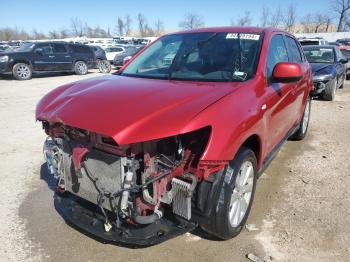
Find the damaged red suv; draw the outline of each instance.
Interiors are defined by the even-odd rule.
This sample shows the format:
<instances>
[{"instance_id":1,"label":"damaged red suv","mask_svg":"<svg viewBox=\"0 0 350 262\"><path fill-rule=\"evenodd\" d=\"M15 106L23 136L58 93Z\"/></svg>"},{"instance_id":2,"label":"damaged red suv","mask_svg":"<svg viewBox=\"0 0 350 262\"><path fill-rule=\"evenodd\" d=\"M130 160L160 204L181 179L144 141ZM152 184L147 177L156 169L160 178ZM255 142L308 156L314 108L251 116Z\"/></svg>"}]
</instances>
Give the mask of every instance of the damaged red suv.
<instances>
[{"instance_id":1,"label":"damaged red suv","mask_svg":"<svg viewBox=\"0 0 350 262\"><path fill-rule=\"evenodd\" d=\"M246 221L252 205L257 179L277 153L283 142L290 138L297 140L303 139L308 129L311 100L309 94L313 87L310 68L296 39L287 32L274 29L228 27L199 29L165 35L146 48L117 73L64 85L50 92L39 103L36 110L36 119L41 121L48 137L44 145L44 151L50 173L57 178L57 192L54 199L57 211L71 224L107 242L112 241L135 245L152 245L200 226L204 230L222 239L232 238L240 232Z\"/></svg>"}]
</instances>

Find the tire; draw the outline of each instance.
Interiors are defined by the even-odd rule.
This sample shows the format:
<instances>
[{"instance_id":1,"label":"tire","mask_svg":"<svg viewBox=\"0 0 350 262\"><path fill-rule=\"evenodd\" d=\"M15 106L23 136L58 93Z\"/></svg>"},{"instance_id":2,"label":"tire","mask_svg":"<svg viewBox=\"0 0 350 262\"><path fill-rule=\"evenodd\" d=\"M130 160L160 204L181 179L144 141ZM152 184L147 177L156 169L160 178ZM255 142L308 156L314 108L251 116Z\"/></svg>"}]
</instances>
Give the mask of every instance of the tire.
<instances>
[{"instance_id":1,"label":"tire","mask_svg":"<svg viewBox=\"0 0 350 262\"><path fill-rule=\"evenodd\" d=\"M107 60L100 60L98 64L97 63L98 68L101 73L109 73L111 70L111 65L109 61Z\"/></svg>"},{"instance_id":2,"label":"tire","mask_svg":"<svg viewBox=\"0 0 350 262\"><path fill-rule=\"evenodd\" d=\"M299 128L293 134L290 138L290 140L297 140L295 141L303 140L305 137L307 133L309 125L311 109L311 97L309 96L305 105L303 116L299 125Z\"/></svg>"},{"instance_id":3,"label":"tire","mask_svg":"<svg viewBox=\"0 0 350 262\"><path fill-rule=\"evenodd\" d=\"M86 75L88 73L88 69L87 64L83 61L77 61L74 65L74 70L77 75Z\"/></svg>"},{"instance_id":4,"label":"tire","mask_svg":"<svg viewBox=\"0 0 350 262\"><path fill-rule=\"evenodd\" d=\"M221 239L229 239L234 237L239 234L245 224L251 209L256 186L257 174L257 162L256 157L253 151L243 146L238 152L233 160L230 162L226 172L224 182L220 194L220 199L216 207L216 215L210 217L210 224L213 225L208 232L208 233L212 234ZM204 226L203 230L207 230Z\"/></svg>"},{"instance_id":5,"label":"tire","mask_svg":"<svg viewBox=\"0 0 350 262\"><path fill-rule=\"evenodd\" d=\"M332 80L326 83L326 87L324 91L323 92L322 98L327 101L333 101L335 97L335 95L337 88L337 80L335 79Z\"/></svg>"},{"instance_id":6,"label":"tire","mask_svg":"<svg viewBox=\"0 0 350 262\"><path fill-rule=\"evenodd\" d=\"M344 88L344 84L346 79L346 74L345 72L342 80L342 83L339 87L339 89L343 89Z\"/></svg>"},{"instance_id":7,"label":"tire","mask_svg":"<svg viewBox=\"0 0 350 262\"><path fill-rule=\"evenodd\" d=\"M14 65L12 72L13 72L13 76L18 80L27 80L31 79L32 75L32 69L30 65L23 63L18 63Z\"/></svg>"}]
</instances>

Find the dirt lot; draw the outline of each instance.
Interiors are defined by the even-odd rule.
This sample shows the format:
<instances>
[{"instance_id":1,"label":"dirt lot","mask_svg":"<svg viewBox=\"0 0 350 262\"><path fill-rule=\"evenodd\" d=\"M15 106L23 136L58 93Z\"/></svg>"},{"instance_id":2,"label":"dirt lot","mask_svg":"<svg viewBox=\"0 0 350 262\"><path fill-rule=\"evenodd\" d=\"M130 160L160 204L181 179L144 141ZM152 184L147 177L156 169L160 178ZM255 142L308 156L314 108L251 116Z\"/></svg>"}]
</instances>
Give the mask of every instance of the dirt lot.
<instances>
[{"instance_id":1,"label":"dirt lot","mask_svg":"<svg viewBox=\"0 0 350 262\"><path fill-rule=\"evenodd\" d=\"M29 81L16 81L9 78L0 78L0 183L1 187L0 208L0 261L168 261L248 261L245 257L249 252L267 260L278 261L350 261L350 193L350 84L338 92L335 102L314 101L309 132L307 138L301 142L288 142L258 182L257 192L251 215L247 222L256 224L259 230L252 232L245 230L236 238L228 241L217 241L208 239L200 232L181 236L156 246L140 249L135 249L103 244L66 225L53 206L53 192L50 188L50 179L44 174L43 163L42 146L45 136L39 123L35 123L34 112L36 104L43 95L58 85L101 74L92 73L83 77L72 75L55 75L35 78Z\"/></svg>"}]
</instances>

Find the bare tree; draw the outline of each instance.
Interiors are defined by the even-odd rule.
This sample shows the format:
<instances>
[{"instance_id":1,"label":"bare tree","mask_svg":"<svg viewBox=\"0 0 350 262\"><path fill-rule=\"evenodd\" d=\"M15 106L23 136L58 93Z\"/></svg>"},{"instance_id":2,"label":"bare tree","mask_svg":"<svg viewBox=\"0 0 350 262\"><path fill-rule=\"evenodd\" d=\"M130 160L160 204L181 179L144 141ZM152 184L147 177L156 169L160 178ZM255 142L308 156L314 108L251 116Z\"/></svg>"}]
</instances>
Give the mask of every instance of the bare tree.
<instances>
[{"instance_id":1,"label":"bare tree","mask_svg":"<svg viewBox=\"0 0 350 262\"><path fill-rule=\"evenodd\" d=\"M155 23L154 32L155 35L157 36L161 35L164 31L164 24L162 20L158 19L157 19Z\"/></svg>"},{"instance_id":2,"label":"bare tree","mask_svg":"<svg viewBox=\"0 0 350 262\"><path fill-rule=\"evenodd\" d=\"M137 17L138 22L139 32L140 36L142 37L146 36L147 32L146 28L148 27L146 17L141 13L139 13Z\"/></svg>"},{"instance_id":3,"label":"bare tree","mask_svg":"<svg viewBox=\"0 0 350 262\"><path fill-rule=\"evenodd\" d=\"M343 31L343 27L346 20L347 20L346 15L347 17L347 12L350 8L350 0L332 0L332 7L334 12L339 16L338 21L337 31L339 32Z\"/></svg>"},{"instance_id":4,"label":"bare tree","mask_svg":"<svg viewBox=\"0 0 350 262\"><path fill-rule=\"evenodd\" d=\"M270 13L269 8L264 6L262 10L261 19L261 26L263 27L267 27L268 25Z\"/></svg>"},{"instance_id":5,"label":"bare tree","mask_svg":"<svg viewBox=\"0 0 350 262\"><path fill-rule=\"evenodd\" d=\"M305 33L312 33L314 31L313 16L309 13L307 14L301 19L300 23L302 27L302 31Z\"/></svg>"},{"instance_id":6,"label":"bare tree","mask_svg":"<svg viewBox=\"0 0 350 262\"><path fill-rule=\"evenodd\" d=\"M275 11L271 14L269 24L269 26L274 27L276 28L280 26L282 19L282 11L280 6L278 6Z\"/></svg>"},{"instance_id":7,"label":"bare tree","mask_svg":"<svg viewBox=\"0 0 350 262\"><path fill-rule=\"evenodd\" d=\"M40 32L35 29L32 31L32 33L31 38L36 40L45 39L46 37L46 35L44 33Z\"/></svg>"},{"instance_id":8,"label":"bare tree","mask_svg":"<svg viewBox=\"0 0 350 262\"><path fill-rule=\"evenodd\" d=\"M71 32L73 36L75 36L82 37L84 34L84 27L83 22L78 18L76 17L71 19Z\"/></svg>"},{"instance_id":9,"label":"bare tree","mask_svg":"<svg viewBox=\"0 0 350 262\"><path fill-rule=\"evenodd\" d=\"M119 36L123 36L124 35L124 31L125 25L123 19L120 17L118 17L117 20L117 33Z\"/></svg>"},{"instance_id":10,"label":"bare tree","mask_svg":"<svg viewBox=\"0 0 350 262\"><path fill-rule=\"evenodd\" d=\"M51 30L53 31L49 31L48 35L50 39L59 39L60 37L59 31L58 33L56 30Z\"/></svg>"},{"instance_id":11,"label":"bare tree","mask_svg":"<svg viewBox=\"0 0 350 262\"><path fill-rule=\"evenodd\" d=\"M205 24L202 17L196 14L192 13L187 13L182 21L180 21L179 26L180 27L186 30L188 29L192 29L201 27Z\"/></svg>"},{"instance_id":12,"label":"bare tree","mask_svg":"<svg viewBox=\"0 0 350 262\"><path fill-rule=\"evenodd\" d=\"M242 26L250 26L252 21L251 17L250 16L250 12L248 11L246 11L243 17L239 17L236 23L234 20L231 20L231 24L233 25Z\"/></svg>"},{"instance_id":13,"label":"bare tree","mask_svg":"<svg viewBox=\"0 0 350 262\"><path fill-rule=\"evenodd\" d=\"M296 21L296 13L297 15L296 7L292 2L288 7L286 13L283 18L284 26L287 31L292 33L294 29Z\"/></svg>"},{"instance_id":14,"label":"bare tree","mask_svg":"<svg viewBox=\"0 0 350 262\"><path fill-rule=\"evenodd\" d=\"M62 28L60 31L60 38L68 38L69 37L69 33L67 29L66 28Z\"/></svg>"},{"instance_id":15,"label":"bare tree","mask_svg":"<svg viewBox=\"0 0 350 262\"><path fill-rule=\"evenodd\" d=\"M130 16L131 15L126 15L124 20L124 24L125 28L124 29L125 35L127 35L127 36L131 34L131 26L132 20Z\"/></svg>"}]
</instances>

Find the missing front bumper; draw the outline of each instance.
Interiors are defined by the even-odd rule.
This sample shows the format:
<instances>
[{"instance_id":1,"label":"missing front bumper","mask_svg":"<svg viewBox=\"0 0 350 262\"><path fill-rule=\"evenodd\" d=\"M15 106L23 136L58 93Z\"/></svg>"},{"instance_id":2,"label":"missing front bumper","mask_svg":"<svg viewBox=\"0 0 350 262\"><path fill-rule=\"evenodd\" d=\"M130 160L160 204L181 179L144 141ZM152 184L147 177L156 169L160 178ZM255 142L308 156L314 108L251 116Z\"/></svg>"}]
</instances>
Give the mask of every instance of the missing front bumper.
<instances>
[{"instance_id":1,"label":"missing front bumper","mask_svg":"<svg viewBox=\"0 0 350 262\"><path fill-rule=\"evenodd\" d=\"M54 200L54 204L57 211L65 220L69 224L82 231L88 235L104 243L122 244L132 246L149 246L157 244L169 239L193 230L197 227L196 223L187 221L176 217L164 217L149 225L145 226L139 226L123 223L118 230L115 226L110 232L104 232L104 217L97 211L97 207L88 202L68 193L67 195L63 196L55 193Z\"/></svg>"}]
</instances>

